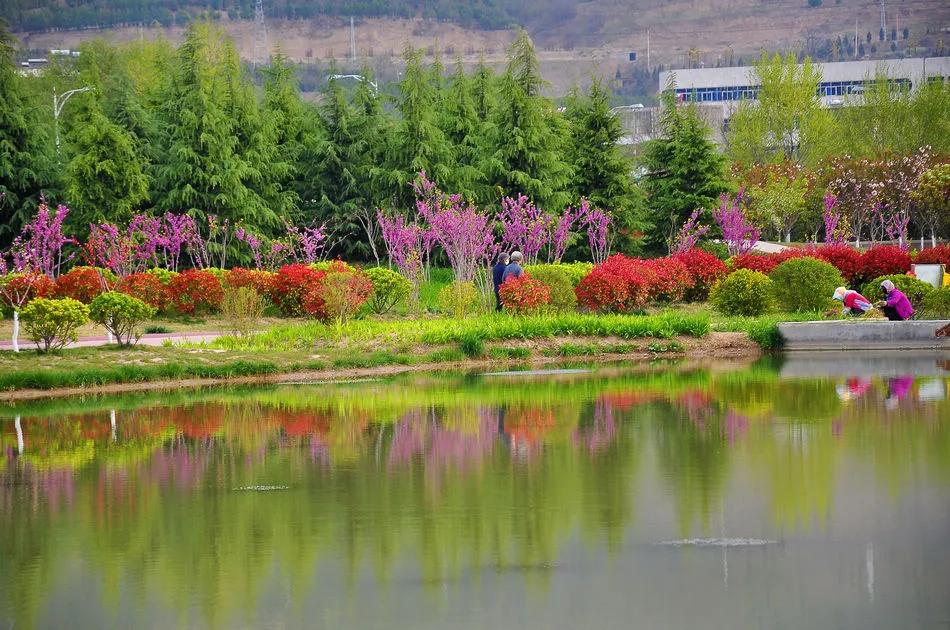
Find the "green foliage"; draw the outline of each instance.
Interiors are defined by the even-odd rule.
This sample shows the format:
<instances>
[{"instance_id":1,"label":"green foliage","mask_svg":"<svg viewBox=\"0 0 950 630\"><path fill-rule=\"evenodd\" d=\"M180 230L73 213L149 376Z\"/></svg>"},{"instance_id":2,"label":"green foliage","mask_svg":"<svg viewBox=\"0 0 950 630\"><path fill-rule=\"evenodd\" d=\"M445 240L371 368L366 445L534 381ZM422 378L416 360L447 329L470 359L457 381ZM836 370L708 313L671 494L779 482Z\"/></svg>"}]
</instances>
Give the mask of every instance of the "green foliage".
<instances>
[{"instance_id":1,"label":"green foliage","mask_svg":"<svg viewBox=\"0 0 950 630\"><path fill-rule=\"evenodd\" d=\"M20 313L26 334L36 345L41 352L63 348L67 343L77 341L77 329L89 320L89 307L76 300L70 298L56 299L38 298L33 300L22 309Z\"/></svg>"},{"instance_id":2,"label":"green foliage","mask_svg":"<svg viewBox=\"0 0 950 630\"><path fill-rule=\"evenodd\" d=\"M764 53L755 65L753 82L761 86L756 100L743 100L731 120L728 140L729 152L734 161L744 164L763 163L789 160L812 166L833 151L837 135L834 131L832 115L827 108L823 107L817 94L817 88L821 80L821 71L807 57L801 65L792 52L783 58L780 54Z\"/></svg>"},{"instance_id":3,"label":"green foliage","mask_svg":"<svg viewBox=\"0 0 950 630\"><path fill-rule=\"evenodd\" d=\"M835 288L845 285L844 278L834 266L824 261L808 257L801 257L788 260L780 264L769 274L776 303L781 310L794 312L819 311L829 307Z\"/></svg>"},{"instance_id":4,"label":"green foliage","mask_svg":"<svg viewBox=\"0 0 950 630\"><path fill-rule=\"evenodd\" d=\"M923 298L919 316L926 319L950 319L950 287L944 287L931 292Z\"/></svg>"},{"instance_id":5,"label":"green foliage","mask_svg":"<svg viewBox=\"0 0 950 630\"><path fill-rule=\"evenodd\" d=\"M377 314L384 314L389 312L398 304L408 299L411 291L411 282L397 272L386 268L376 267L364 271L374 286L368 302L370 309Z\"/></svg>"},{"instance_id":6,"label":"green foliage","mask_svg":"<svg viewBox=\"0 0 950 630\"><path fill-rule=\"evenodd\" d=\"M862 286L861 294L873 302L885 298L884 292L880 285L884 280L891 280L897 289L904 293L916 310L922 306L926 297L936 290L933 286L916 278L901 274L896 274L878 277Z\"/></svg>"},{"instance_id":7,"label":"green foliage","mask_svg":"<svg viewBox=\"0 0 950 630\"><path fill-rule=\"evenodd\" d=\"M241 287L225 287L221 304L220 311L229 328L234 334L243 335L248 335L258 324L263 315L267 305L265 298L254 288L249 286Z\"/></svg>"},{"instance_id":8,"label":"green foliage","mask_svg":"<svg viewBox=\"0 0 950 630\"><path fill-rule=\"evenodd\" d=\"M530 348L520 347L500 347L496 346L489 349L488 354L489 357L495 359L507 359L522 360L530 358L532 354Z\"/></svg>"},{"instance_id":9,"label":"green foliage","mask_svg":"<svg viewBox=\"0 0 950 630\"><path fill-rule=\"evenodd\" d=\"M769 277L761 273L745 269L740 269L731 273L724 279L715 285L710 293L710 301L716 310L726 315L754 316L763 314L771 308L772 296L772 282Z\"/></svg>"},{"instance_id":10,"label":"green foliage","mask_svg":"<svg viewBox=\"0 0 950 630\"><path fill-rule=\"evenodd\" d=\"M544 273L551 271L561 273L566 276L572 287L576 287L584 277L588 275L593 268L593 263L585 262L576 262L572 263L540 264L526 266L524 271L530 275L535 275L539 272Z\"/></svg>"},{"instance_id":11,"label":"green foliage","mask_svg":"<svg viewBox=\"0 0 950 630\"><path fill-rule=\"evenodd\" d=\"M725 176L725 160L709 137L710 129L700 117L694 104L678 107L675 95L675 84L672 79L662 95L663 113L661 123L664 137L646 143L642 162L647 171L643 184L650 220L653 224L648 233L648 242L656 250L665 250L671 242L674 234L696 208L712 208L717 202L718 196L729 188Z\"/></svg>"},{"instance_id":12,"label":"green foliage","mask_svg":"<svg viewBox=\"0 0 950 630\"><path fill-rule=\"evenodd\" d=\"M479 296L478 291L474 284L470 282L453 282L440 289L438 296L438 301L441 311L454 317L460 319L471 313L479 301Z\"/></svg>"},{"instance_id":13,"label":"green foliage","mask_svg":"<svg viewBox=\"0 0 950 630\"><path fill-rule=\"evenodd\" d=\"M156 309L137 298L115 291L109 291L99 295L89 304L89 316L92 321L103 326L116 337L118 345L123 346L135 345L141 335L137 328L155 315Z\"/></svg>"},{"instance_id":14,"label":"green foliage","mask_svg":"<svg viewBox=\"0 0 950 630\"><path fill-rule=\"evenodd\" d=\"M485 355L485 349L484 342L480 335L475 331L470 331L459 337L459 349L467 358L473 358L480 357Z\"/></svg>"},{"instance_id":15,"label":"green foliage","mask_svg":"<svg viewBox=\"0 0 950 630\"><path fill-rule=\"evenodd\" d=\"M574 288L568 275L559 265L535 265L528 276L545 284L550 290L550 299L548 303L548 308L557 311L573 312L577 305L577 299Z\"/></svg>"}]
</instances>

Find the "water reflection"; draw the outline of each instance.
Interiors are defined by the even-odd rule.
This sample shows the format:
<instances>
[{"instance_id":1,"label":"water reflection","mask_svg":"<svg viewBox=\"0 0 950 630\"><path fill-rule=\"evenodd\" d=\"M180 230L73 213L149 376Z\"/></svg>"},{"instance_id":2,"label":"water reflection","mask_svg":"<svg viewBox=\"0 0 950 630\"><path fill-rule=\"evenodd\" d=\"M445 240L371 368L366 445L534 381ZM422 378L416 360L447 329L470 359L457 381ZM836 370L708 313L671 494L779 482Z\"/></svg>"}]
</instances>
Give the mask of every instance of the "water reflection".
<instances>
[{"instance_id":1,"label":"water reflection","mask_svg":"<svg viewBox=\"0 0 950 630\"><path fill-rule=\"evenodd\" d=\"M447 618L484 620L508 608L532 613L515 624L534 628L566 603L556 596L566 583L595 613L603 576L622 570L620 579L637 582L649 575L680 590L701 588L706 546L717 547L714 582L753 594L764 575L792 581L811 594L809 572L856 562L857 580L836 579L891 602L891 620L901 618L903 590L873 577L875 540L879 554L947 532L950 491L950 419L945 376L782 378L780 368L763 365L740 371L619 369L506 378L463 375L417 376L370 383L242 389L95 399L3 409L0 437L0 615L20 627L60 625L71 613L85 625L229 626L298 625L315 611L349 627L385 625L385 609L411 627L442 627ZM891 574L927 575L931 583L914 597L928 614L950 615L946 601L926 594L947 582L947 570L915 546L910 554L888 558ZM839 542L826 556L809 548L794 557L806 564L790 578L777 560L799 541ZM469 601L471 589L528 589L534 599L492 603ZM647 586L635 596L613 586L609 606L656 605ZM745 601L716 618L742 628L761 604ZM654 617L661 626L703 619L690 605ZM656 566L661 541L673 541L684 564ZM736 540L768 541L759 556L749 557ZM568 626L565 610L545 627ZM388 598L395 591L406 601L397 605Z\"/></svg>"}]
</instances>

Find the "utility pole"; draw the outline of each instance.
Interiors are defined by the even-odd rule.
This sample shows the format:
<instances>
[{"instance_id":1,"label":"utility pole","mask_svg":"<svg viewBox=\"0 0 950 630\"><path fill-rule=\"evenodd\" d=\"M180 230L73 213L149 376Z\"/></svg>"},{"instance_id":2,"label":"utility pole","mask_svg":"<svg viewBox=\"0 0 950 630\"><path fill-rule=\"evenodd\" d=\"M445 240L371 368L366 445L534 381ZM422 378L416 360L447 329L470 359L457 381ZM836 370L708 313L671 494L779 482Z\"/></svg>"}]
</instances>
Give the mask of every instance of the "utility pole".
<instances>
[{"instance_id":1,"label":"utility pole","mask_svg":"<svg viewBox=\"0 0 950 630\"><path fill-rule=\"evenodd\" d=\"M255 0L255 36L252 62L255 67L259 64L266 65L269 55L269 48L263 6L263 0Z\"/></svg>"},{"instance_id":2,"label":"utility pole","mask_svg":"<svg viewBox=\"0 0 950 630\"><path fill-rule=\"evenodd\" d=\"M56 88L53 88L53 109L54 119L55 141L56 152L58 158L60 151L60 137L58 121L62 110L66 102L72 95L91 91L92 87L86 86L65 92L61 95L58 95Z\"/></svg>"},{"instance_id":3,"label":"utility pole","mask_svg":"<svg viewBox=\"0 0 950 630\"><path fill-rule=\"evenodd\" d=\"M648 27L647 32L647 71L649 74L651 65L650 58L650 30Z\"/></svg>"},{"instance_id":4,"label":"utility pole","mask_svg":"<svg viewBox=\"0 0 950 630\"><path fill-rule=\"evenodd\" d=\"M350 56L351 60L356 60L356 39L355 32L354 19L352 15L350 18Z\"/></svg>"},{"instance_id":5,"label":"utility pole","mask_svg":"<svg viewBox=\"0 0 950 630\"><path fill-rule=\"evenodd\" d=\"M857 59L858 55L858 22L855 18L855 24L854 47L854 58Z\"/></svg>"}]
</instances>

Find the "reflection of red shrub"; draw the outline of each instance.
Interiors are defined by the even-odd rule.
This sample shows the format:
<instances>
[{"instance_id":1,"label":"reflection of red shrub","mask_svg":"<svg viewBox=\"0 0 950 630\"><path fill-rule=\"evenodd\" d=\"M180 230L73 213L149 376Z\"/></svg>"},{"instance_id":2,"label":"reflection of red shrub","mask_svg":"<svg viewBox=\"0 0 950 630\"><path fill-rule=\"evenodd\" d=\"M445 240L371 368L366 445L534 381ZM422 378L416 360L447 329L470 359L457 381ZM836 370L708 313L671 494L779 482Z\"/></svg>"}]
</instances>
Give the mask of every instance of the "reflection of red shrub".
<instances>
[{"instance_id":1,"label":"reflection of red shrub","mask_svg":"<svg viewBox=\"0 0 950 630\"><path fill-rule=\"evenodd\" d=\"M687 290L684 297L692 301L701 301L707 299L710 290L716 282L728 274L728 269L724 263L715 256L703 250L694 248L686 252L676 254L673 258L683 264L693 279L693 287Z\"/></svg>"},{"instance_id":2,"label":"reflection of red shrub","mask_svg":"<svg viewBox=\"0 0 950 630\"><path fill-rule=\"evenodd\" d=\"M499 287L499 296L505 309L515 313L528 313L550 303L551 291L549 286L527 274L523 274L520 278L510 277Z\"/></svg>"},{"instance_id":3,"label":"reflection of red shrub","mask_svg":"<svg viewBox=\"0 0 950 630\"><path fill-rule=\"evenodd\" d=\"M842 244L830 244L808 250L808 254L816 258L827 262L837 268L848 283L852 283L860 276L862 265L862 258L860 252L849 246Z\"/></svg>"},{"instance_id":4,"label":"reflection of red shrub","mask_svg":"<svg viewBox=\"0 0 950 630\"><path fill-rule=\"evenodd\" d=\"M165 310L169 303L169 296L168 289L155 274L145 273L134 273L120 280L118 288L119 291L139 299L159 310Z\"/></svg>"},{"instance_id":5,"label":"reflection of red shrub","mask_svg":"<svg viewBox=\"0 0 950 630\"><path fill-rule=\"evenodd\" d=\"M219 308L223 298L223 291L220 280L212 273L204 270L192 269L180 273L171 279L168 290L176 310L183 314L190 314L198 312L209 312Z\"/></svg>"},{"instance_id":6,"label":"reflection of red shrub","mask_svg":"<svg viewBox=\"0 0 950 630\"><path fill-rule=\"evenodd\" d=\"M285 316L301 316L305 314L303 303L304 296L319 284L320 280L325 276L326 272L315 270L306 264L292 264L281 267L271 280L269 295L272 301Z\"/></svg>"},{"instance_id":7,"label":"reflection of red shrub","mask_svg":"<svg viewBox=\"0 0 950 630\"><path fill-rule=\"evenodd\" d=\"M270 272L256 269L247 269L236 267L227 272L225 282L228 287L233 288L250 287L255 289L259 295L265 296L270 294L271 286L273 280L274 274Z\"/></svg>"},{"instance_id":8,"label":"reflection of red shrub","mask_svg":"<svg viewBox=\"0 0 950 630\"><path fill-rule=\"evenodd\" d=\"M906 273L910 269L911 261L909 254L895 246L884 245L870 248L861 257L861 278L866 282L885 275Z\"/></svg>"},{"instance_id":9,"label":"reflection of red shrub","mask_svg":"<svg viewBox=\"0 0 950 630\"><path fill-rule=\"evenodd\" d=\"M942 244L935 247L924 249L918 253L915 259L915 263L920 264L943 264L950 267L950 245Z\"/></svg>"},{"instance_id":10,"label":"reflection of red shrub","mask_svg":"<svg viewBox=\"0 0 950 630\"><path fill-rule=\"evenodd\" d=\"M103 292L102 282L98 271L91 267L76 267L57 279L55 293L57 297L70 298L77 300L85 304L89 304L97 296Z\"/></svg>"}]
</instances>

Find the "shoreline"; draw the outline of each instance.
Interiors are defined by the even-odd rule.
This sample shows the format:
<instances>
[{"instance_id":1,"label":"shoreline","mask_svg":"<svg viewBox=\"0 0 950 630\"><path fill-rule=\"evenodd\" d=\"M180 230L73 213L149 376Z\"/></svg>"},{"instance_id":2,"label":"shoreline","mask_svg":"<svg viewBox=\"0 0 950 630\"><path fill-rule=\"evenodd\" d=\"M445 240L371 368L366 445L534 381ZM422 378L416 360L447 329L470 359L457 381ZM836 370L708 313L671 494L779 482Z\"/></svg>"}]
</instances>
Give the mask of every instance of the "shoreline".
<instances>
[{"instance_id":1,"label":"shoreline","mask_svg":"<svg viewBox=\"0 0 950 630\"><path fill-rule=\"evenodd\" d=\"M210 386L297 383L310 383L389 376L405 373L444 370L460 370L493 366L519 366L548 365L573 362L605 363L628 360L650 361L659 359L698 360L737 360L752 361L764 355L761 347L744 333L714 332L700 338L679 336L667 339L644 338L630 341L630 351L622 353L609 352L609 344L604 346L605 352L565 356L532 355L526 358L475 358L458 361L426 361L424 352L414 355L420 359L419 363L382 365L369 367L331 367L320 369L289 370L275 373L230 377L163 379L82 386L13 389L0 392L0 403L142 391L156 391L206 387ZM556 344L578 340L571 337L553 337L542 340L522 340L537 347L552 347ZM682 346L681 350L650 351L650 346L657 343L670 345L674 341ZM588 343L609 341L603 338L587 338Z\"/></svg>"}]
</instances>

